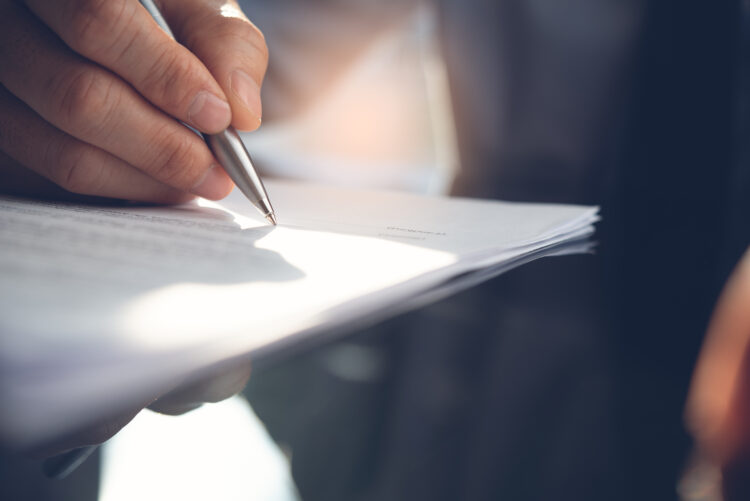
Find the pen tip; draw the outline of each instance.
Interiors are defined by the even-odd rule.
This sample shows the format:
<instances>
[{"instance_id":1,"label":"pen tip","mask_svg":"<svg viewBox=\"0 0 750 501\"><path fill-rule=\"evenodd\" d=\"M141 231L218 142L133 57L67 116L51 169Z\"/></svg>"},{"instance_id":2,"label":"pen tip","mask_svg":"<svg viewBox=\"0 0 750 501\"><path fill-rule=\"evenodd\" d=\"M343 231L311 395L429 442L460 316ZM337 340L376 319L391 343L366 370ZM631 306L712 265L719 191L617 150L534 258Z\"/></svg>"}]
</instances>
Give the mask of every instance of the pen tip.
<instances>
[{"instance_id":1,"label":"pen tip","mask_svg":"<svg viewBox=\"0 0 750 501\"><path fill-rule=\"evenodd\" d=\"M265 216L265 217L273 226L277 225L277 221L275 215L272 213L270 213Z\"/></svg>"}]
</instances>

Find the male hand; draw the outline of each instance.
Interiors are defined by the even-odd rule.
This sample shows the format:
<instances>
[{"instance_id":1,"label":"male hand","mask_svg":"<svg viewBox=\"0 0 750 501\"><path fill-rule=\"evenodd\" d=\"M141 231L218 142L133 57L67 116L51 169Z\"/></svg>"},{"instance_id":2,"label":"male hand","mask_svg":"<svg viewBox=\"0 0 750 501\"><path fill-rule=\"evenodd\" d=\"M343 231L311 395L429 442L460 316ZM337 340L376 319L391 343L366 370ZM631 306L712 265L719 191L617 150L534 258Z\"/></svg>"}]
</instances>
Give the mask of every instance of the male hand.
<instances>
[{"instance_id":1,"label":"male hand","mask_svg":"<svg viewBox=\"0 0 750 501\"><path fill-rule=\"evenodd\" d=\"M750 499L750 422L750 249L732 275L714 312L693 378L687 409L687 422L703 454L721 470L724 496L727 501Z\"/></svg>"},{"instance_id":2,"label":"male hand","mask_svg":"<svg viewBox=\"0 0 750 501\"><path fill-rule=\"evenodd\" d=\"M181 45L170 39L136 0L0 0L0 186L18 185L17 178L28 177L19 166L35 172L73 193L161 203L181 202L195 195L217 200L229 193L233 185L201 139L177 121L182 121L205 133L218 133L231 124L242 130L255 130L261 119L260 87L267 65L267 48L262 34L242 13L234 0L159 0L158 5ZM28 192L28 179L21 182Z\"/></svg>"}]
</instances>

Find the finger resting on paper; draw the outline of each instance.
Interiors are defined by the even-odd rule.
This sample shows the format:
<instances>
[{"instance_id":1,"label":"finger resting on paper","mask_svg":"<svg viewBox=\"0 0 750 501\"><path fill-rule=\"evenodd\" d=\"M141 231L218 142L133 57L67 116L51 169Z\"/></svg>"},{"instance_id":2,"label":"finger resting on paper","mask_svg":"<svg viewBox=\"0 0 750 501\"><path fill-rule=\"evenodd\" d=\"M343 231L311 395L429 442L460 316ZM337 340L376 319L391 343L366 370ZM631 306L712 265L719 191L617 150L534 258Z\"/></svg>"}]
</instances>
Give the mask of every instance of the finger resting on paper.
<instances>
[{"instance_id":1,"label":"finger resting on paper","mask_svg":"<svg viewBox=\"0 0 750 501\"><path fill-rule=\"evenodd\" d=\"M25 167L13 158L9 156L0 149L0 194L27 197L39 197L49 199L64 199L72 194L66 191L45 177Z\"/></svg>"},{"instance_id":2,"label":"finger resting on paper","mask_svg":"<svg viewBox=\"0 0 750 501\"><path fill-rule=\"evenodd\" d=\"M98 148L85 143L55 128L0 86L0 150L15 161L15 165L7 165L3 172L9 176L18 172L20 165L44 177L63 189L73 193L156 203L179 203L191 199L192 195L161 183L117 158ZM52 194L53 190L29 176L11 182L27 194L32 195L34 187L38 186L41 194Z\"/></svg>"}]
</instances>

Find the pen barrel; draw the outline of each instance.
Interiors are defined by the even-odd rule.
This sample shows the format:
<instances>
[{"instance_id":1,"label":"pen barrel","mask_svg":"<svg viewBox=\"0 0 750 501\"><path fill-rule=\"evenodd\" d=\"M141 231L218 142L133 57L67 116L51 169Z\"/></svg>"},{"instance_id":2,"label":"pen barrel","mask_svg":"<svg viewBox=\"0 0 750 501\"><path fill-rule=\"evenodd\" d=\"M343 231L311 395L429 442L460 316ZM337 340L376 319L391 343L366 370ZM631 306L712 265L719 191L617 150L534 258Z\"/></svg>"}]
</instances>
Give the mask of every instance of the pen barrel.
<instances>
[{"instance_id":1,"label":"pen barrel","mask_svg":"<svg viewBox=\"0 0 750 501\"><path fill-rule=\"evenodd\" d=\"M170 37L174 39L175 37L168 24L163 17L158 7L154 4L153 0L139 0L142 6L146 9L156 22Z\"/></svg>"},{"instance_id":2,"label":"pen barrel","mask_svg":"<svg viewBox=\"0 0 750 501\"><path fill-rule=\"evenodd\" d=\"M265 215L273 213L272 208L266 190L253 165L250 156L237 132L232 129L228 129L218 134L203 134L204 138L215 157L243 194Z\"/></svg>"},{"instance_id":3,"label":"pen barrel","mask_svg":"<svg viewBox=\"0 0 750 501\"><path fill-rule=\"evenodd\" d=\"M275 215L264 186L255 169L250 156L235 129L231 126L226 130L218 134L203 134L186 124L186 126L203 137L214 155L224 169L240 190L249 200L272 224L276 224ZM168 24L153 0L139 0L142 6L149 12L156 22L170 37L175 38Z\"/></svg>"}]
</instances>

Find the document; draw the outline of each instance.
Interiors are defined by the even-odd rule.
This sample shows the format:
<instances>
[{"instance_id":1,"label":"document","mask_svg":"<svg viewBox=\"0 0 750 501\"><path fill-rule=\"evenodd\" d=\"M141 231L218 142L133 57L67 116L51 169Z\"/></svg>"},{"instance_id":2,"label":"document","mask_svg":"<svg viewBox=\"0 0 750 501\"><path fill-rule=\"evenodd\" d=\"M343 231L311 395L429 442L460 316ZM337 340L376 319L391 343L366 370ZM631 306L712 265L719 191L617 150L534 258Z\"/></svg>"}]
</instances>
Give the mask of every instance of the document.
<instances>
[{"instance_id":1,"label":"document","mask_svg":"<svg viewBox=\"0 0 750 501\"><path fill-rule=\"evenodd\" d=\"M152 207L123 204L98 206L0 197L0 439L29 444L63 431L160 387L168 389L193 372L234 357L246 356L259 360L350 330L436 298L491 275L490 271L590 234L598 217L596 207L509 203L325 187L293 182L270 182L266 185L280 224L272 228L237 191L221 202L198 201L175 207Z\"/></svg>"}]
</instances>

